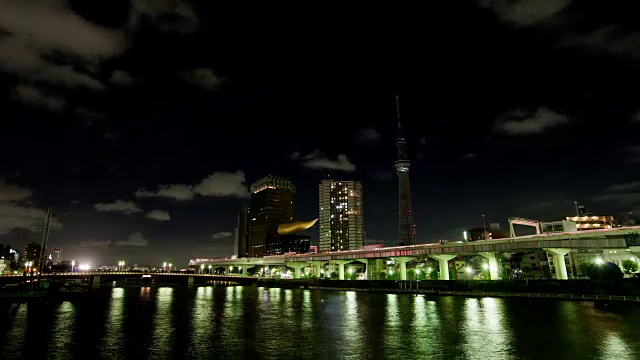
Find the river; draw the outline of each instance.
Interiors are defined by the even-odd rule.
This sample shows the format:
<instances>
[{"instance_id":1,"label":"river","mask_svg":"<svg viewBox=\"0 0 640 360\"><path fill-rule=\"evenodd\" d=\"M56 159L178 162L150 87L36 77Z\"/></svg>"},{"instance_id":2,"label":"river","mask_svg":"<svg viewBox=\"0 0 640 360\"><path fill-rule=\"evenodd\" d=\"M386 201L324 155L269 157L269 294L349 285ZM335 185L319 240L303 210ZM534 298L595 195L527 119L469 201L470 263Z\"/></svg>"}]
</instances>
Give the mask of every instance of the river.
<instances>
[{"instance_id":1,"label":"river","mask_svg":"<svg viewBox=\"0 0 640 360\"><path fill-rule=\"evenodd\" d=\"M155 288L119 288L103 289L84 298L71 301L46 302L41 300L22 303L0 302L0 359L185 359L427 359L640 359L640 309L636 306L614 310L596 308L593 303L537 299L519 299L444 297L403 294L391 294L249 287Z\"/></svg>"}]
</instances>

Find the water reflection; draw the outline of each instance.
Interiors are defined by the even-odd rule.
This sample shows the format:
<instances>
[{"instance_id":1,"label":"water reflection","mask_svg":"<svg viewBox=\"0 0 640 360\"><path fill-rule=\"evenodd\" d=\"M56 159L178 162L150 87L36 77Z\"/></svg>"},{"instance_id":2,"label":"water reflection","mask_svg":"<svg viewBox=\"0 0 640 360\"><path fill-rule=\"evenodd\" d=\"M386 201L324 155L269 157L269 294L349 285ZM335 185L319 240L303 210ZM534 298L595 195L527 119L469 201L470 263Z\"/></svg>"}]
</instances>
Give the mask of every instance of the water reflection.
<instances>
[{"instance_id":1,"label":"water reflection","mask_svg":"<svg viewBox=\"0 0 640 360\"><path fill-rule=\"evenodd\" d=\"M465 300L465 306L463 330L464 338L463 340L465 357L470 358L484 359L488 357L496 359L510 358L510 348L504 332L503 325L504 320L502 309L498 304L499 300L492 298L470 298ZM486 345L491 343L491 347Z\"/></svg>"},{"instance_id":2,"label":"water reflection","mask_svg":"<svg viewBox=\"0 0 640 360\"><path fill-rule=\"evenodd\" d=\"M192 333L189 352L193 358L212 358L212 349L209 345L212 331L212 319L213 315L212 311L213 293L212 287L199 287L196 293L196 297L193 309L192 324Z\"/></svg>"},{"instance_id":3,"label":"water reflection","mask_svg":"<svg viewBox=\"0 0 640 360\"><path fill-rule=\"evenodd\" d=\"M70 357L72 344L74 343L75 333L75 309L73 304L69 301L65 301L57 307L56 315L54 318L54 327L52 332L48 350L49 357L53 359L67 359Z\"/></svg>"},{"instance_id":4,"label":"water reflection","mask_svg":"<svg viewBox=\"0 0 640 360\"><path fill-rule=\"evenodd\" d=\"M171 310L171 306L173 298L173 288L163 287L158 289L155 300L156 304L156 310L153 323L154 323L153 337L151 346L149 349L151 356L157 358L168 358L170 357L174 334L173 321Z\"/></svg>"},{"instance_id":5,"label":"water reflection","mask_svg":"<svg viewBox=\"0 0 640 360\"><path fill-rule=\"evenodd\" d=\"M608 358L617 359L638 359L632 353L625 341L624 341L616 334L609 334L605 336L600 353Z\"/></svg>"},{"instance_id":6,"label":"water reflection","mask_svg":"<svg viewBox=\"0 0 640 360\"><path fill-rule=\"evenodd\" d=\"M419 296L414 299L412 326L413 330L413 335L416 340L413 354L417 356L429 357L440 352L440 346L439 339L442 333L440 327L440 323L436 303L428 300L424 296Z\"/></svg>"},{"instance_id":7,"label":"water reflection","mask_svg":"<svg viewBox=\"0 0 640 360\"><path fill-rule=\"evenodd\" d=\"M11 324L9 333L7 334L6 343L2 350L2 354L15 355L17 359L21 353L21 349L27 336L27 317L28 315L26 303L20 303L11 305L9 318L8 320Z\"/></svg>"},{"instance_id":8,"label":"water reflection","mask_svg":"<svg viewBox=\"0 0 640 360\"><path fill-rule=\"evenodd\" d=\"M106 322L105 334L103 338L102 351L118 353L121 353L122 349L123 339L124 306L125 292L123 288L113 288L111 295L111 299L109 305L109 311Z\"/></svg>"},{"instance_id":9,"label":"water reflection","mask_svg":"<svg viewBox=\"0 0 640 360\"><path fill-rule=\"evenodd\" d=\"M386 294L386 314L384 324L380 324L384 327L384 334L383 332L385 356L387 358L392 357L397 347L398 340L398 336L404 336L405 334L399 325L398 306L397 302L398 296L397 294Z\"/></svg>"},{"instance_id":10,"label":"water reflection","mask_svg":"<svg viewBox=\"0 0 640 360\"><path fill-rule=\"evenodd\" d=\"M149 287L142 287L140 290L140 299L144 301L150 301L151 299L151 288Z\"/></svg>"},{"instance_id":11,"label":"water reflection","mask_svg":"<svg viewBox=\"0 0 640 360\"><path fill-rule=\"evenodd\" d=\"M507 322L504 311L503 301L495 298L482 298L480 301L481 305L484 310L482 313L485 333L488 336L484 339L491 342L493 348L492 350L494 354L498 354L500 358L510 357L512 339L508 336L509 332L505 329L505 325Z\"/></svg>"},{"instance_id":12,"label":"water reflection","mask_svg":"<svg viewBox=\"0 0 640 360\"><path fill-rule=\"evenodd\" d=\"M396 295L292 289L263 289L251 287L155 288L109 289L110 293L95 292L78 300L61 303L35 301L28 304L0 304L0 358L158 359L175 358L208 359L212 358L235 359L341 358L364 359L443 358L460 359L541 358L640 359L640 343L637 339L640 328L640 308L628 307L623 311L599 309L588 303L518 299L443 297L429 297L400 294Z\"/></svg>"},{"instance_id":13,"label":"water reflection","mask_svg":"<svg viewBox=\"0 0 640 360\"><path fill-rule=\"evenodd\" d=\"M243 288L236 286L232 286L225 289L226 295L222 317L222 321L220 329L220 338L214 340L217 342L223 342L231 348L240 348L243 343L243 321L242 323L243 308L242 304L243 298L242 294Z\"/></svg>"},{"instance_id":14,"label":"water reflection","mask_svg":"<svg viewBox=\"0 0 640 360\"><path fill-rule=\"evenodd\" d=\"M345 359L351 358L356 359L362 351L362 338L361 331L365 329L360 328L358 309L358 303L356 298L357 294L353 291L348 291L345 295L343 304L341 311L343 314L341 328L342 341L344 341L346 350L342 355Z\"/></svg>"}]
</instances>

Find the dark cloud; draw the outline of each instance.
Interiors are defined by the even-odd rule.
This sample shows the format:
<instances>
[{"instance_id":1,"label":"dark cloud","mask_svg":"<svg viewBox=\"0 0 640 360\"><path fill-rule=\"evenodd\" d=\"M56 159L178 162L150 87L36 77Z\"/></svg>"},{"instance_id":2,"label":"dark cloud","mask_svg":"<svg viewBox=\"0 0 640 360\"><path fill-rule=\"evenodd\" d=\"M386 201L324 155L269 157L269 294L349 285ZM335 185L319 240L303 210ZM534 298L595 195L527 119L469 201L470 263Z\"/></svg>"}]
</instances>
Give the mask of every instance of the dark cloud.
<instances>
[{"instance_id":1,"label":"dark cloud","mask_svg":"<svg viewBox=\"0 0 640 360\"><path fill-rule=\"evenodd\" d=\"M240 170L233 172L226 172L222 171L213 173L194 185L177 184L171 185L160 185L157 190L152 190L140 189L135 193L136 197L142 198L155 197L166 198L181 201L186 201L191 200L197 195L208 197L231 197L244 198L249 196L244 172Z\"/></svg>"},{"instance_id":2,"label":"dark cloud","mask_svg":"<svg viewBox=\"0 0 640 360\"><path fill-rule=\"evenodd\" d=\"M169 212L162 210L153 210L149 212L148 212L145 217L151 219L158 221L167 221L171 220L171 218Z\"/></svg>"},{"instance_id":3,"label":"dark cloud","mask_svg":"<svg viewBox=\"0 0 640 360\"><path fill-rule=\"evenodd\" d=\"M568 7L573 2L570 0L519 0L515 1L505 0L479 0L481 6L490 10L495 13L504 21L517 26L521 26L525 27L537 25L551 19L556 15L560 13Z\"/></svg>"},{"instance_id":4,"label":"dark cloud","mask_svg":"<svg viewBox=\"0 0 640 360\"><path fill-rule=\"evenodd\" d=\"M355 171L356 167L345 154L339 154L334 161L330 159L319 150L316 150L306 155L302 156L297 154L299 159L301 160L301 166L305 168L316 170L332 170L350 173Z\"/></svg>"},{"instance_id":5,"label":"dark cloud","mask_svg":"<svg viewBox=\"0 0 640 360\"><path fill-rule=\"evenodd\" d=\"M231 237L233 234L230 232L218 232L211 237L214 239L221 239Z\"/></svg>"},{"instance_id":6,"label":"dark cloud","mask_svg":"<svg viewBox=\"0 0 640 360\"><path fill-rule=\"evenodd\" d=\"M127 240L113 242L115 246L126 246L139 247L146 246L149 244L149 240L146 239L141 232L137 232L130 235L129 236Z\"/></svg>"},{"instance_id":7,"label":"dark cloud","mask_svg":"<svg viewBox=\"0 0 640 360\"><path fill-rule=\"evenodd\" d=\"M142 211L135 202L119 199L112 203L96 203L93 207L96 211L103 212L117 212L129 215L142 212Z\"/></svg>"},{"instance_id":8,"label":"dark cloud","mask_svg":"<svg viewBox=\"0 0 640 360\"><path fill-rule=\"evenodd\" d=\"M369 143L376 142L380 140L381 135L376 129L372 127L370 127L366 128L358 129L355 136L355 140L358 142L363 143Z\"/></svg>"},{"instance_id":9,"label":"dark cloud","mask_svg":"<svg viewBox=\"0 0 640 360\"><path fill-rule=\"evenodd\" d=\"M521 110L515 110L504 115L496 122L496 130L501 133L508 135L523 136L540 134L545 132L550 129L570 123L569 117L553 111L545 107L539 107L534 113Z\"/></svg>"}]
</instances>

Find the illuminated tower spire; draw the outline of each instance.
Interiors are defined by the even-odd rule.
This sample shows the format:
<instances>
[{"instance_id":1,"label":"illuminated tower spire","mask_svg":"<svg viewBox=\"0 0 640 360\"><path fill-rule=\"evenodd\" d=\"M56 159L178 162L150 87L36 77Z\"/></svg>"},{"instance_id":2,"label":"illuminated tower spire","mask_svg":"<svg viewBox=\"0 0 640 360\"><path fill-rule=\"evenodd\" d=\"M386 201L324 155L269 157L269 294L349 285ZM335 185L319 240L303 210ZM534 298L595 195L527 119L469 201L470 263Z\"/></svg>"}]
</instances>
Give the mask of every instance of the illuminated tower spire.
<instances>
[{"instance_id":1,"label":"illuminated tower spire","mask_svg":"<svg viewBox=\"0 0 640 360\"><path fill-rule=\"evenodd\" d=\"M413 223L413 219L409 179L410 163L406 149L406 141L403 134L400 122L399 97L396 95L396 105L398 125L398 136L396 140L396 144L398 153L398 159L393 163L398 176L399 205L398 214L399 218L398 225L399 236L398 241L398 246L412 245L416 245L416 237L415 226Z\"/></svg>"}]
</instances>

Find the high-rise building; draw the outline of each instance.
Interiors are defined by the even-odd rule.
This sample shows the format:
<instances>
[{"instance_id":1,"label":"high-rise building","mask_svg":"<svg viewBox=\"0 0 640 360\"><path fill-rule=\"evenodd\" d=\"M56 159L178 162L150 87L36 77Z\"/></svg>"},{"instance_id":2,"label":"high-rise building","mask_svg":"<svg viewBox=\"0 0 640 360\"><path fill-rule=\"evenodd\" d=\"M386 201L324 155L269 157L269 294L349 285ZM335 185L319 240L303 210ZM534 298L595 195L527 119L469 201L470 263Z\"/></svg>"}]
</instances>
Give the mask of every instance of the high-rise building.
<instances>
[{"instance_id":1,"label":"high-rise building","mask_svg":"<svg viewBox=\"0 0 640 360\"><path fill-rule=\"evenodd\" d=\"M364 222L362 184L357 181L348 181L322 180L319 186L319 217L320 221L319 236L320 241L319 248L319 252L355 250L364 246Z\"/></svg>"},{"instance_id":2,"label":"high-rise building","mask_svg":"<svg viewBox=\"0 0 640 360\"><path fill-rule=\"evenodd\" d=\"M34 264L39 260L41 249L41 245L34 242L31 243L25 246L24 253L24 260L27 261L34 262Z\"/></svg>"},{"instance_id":3,"label":"high-rise building","mask_svg":"<svg viewBox=\"0 0 640 360\"><path fill-rule=\"evenodd\" d=\"M239 258L248 257L248 225L249 207L244 207L237 213L237 225L235 229L234 248L234 255Z\"/></svg>"},{"instance_id":4,"label":"high-rise building","mask_svg":"<svg viewBox=\"0 0 640 360\"><path fill-rule=\"evenodd\" d=\"M61 262L61 256L63 249L61 248L53 248L51 253L50 256L51 262L53 265L57 264Z\"/></svg>"},{"instance_id":5,"label":"high-rise building","mask_svg":"<svg viewBox=\"0 0 640 360\"><path fill-rule=\"evenodd\" d=\"M289 179L269 175L257 181L250 186L251 198L249 208L249 218L248 257L261 257L267 255L274 255L280 253L278 239L277 228L279 224L292 222L295 221L295 211L296 207L295 198L296 189L293 183Z\"/></svg>"},{"instance_id":6,"label":"high-rise building","mask_svg":"<svg viewBox=\"0 0 640 360\"><path fill-rule=\"evenodd\" d=\"M416 245L416 235L415 226L413 222L412 206L409 179L409 174L411 162L408 158L408 154L406 150L406 141L402 133L400 121L399 102L399 98L396 96L396 102L398 125L398 136L396 140L397 152L398 160L393 163L398 176L399 205L398 214L398 231L399 235L398 246Z\"/></svg>"}]
</instances>

